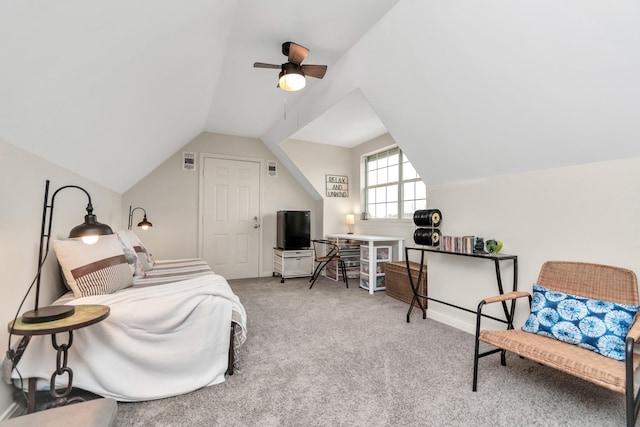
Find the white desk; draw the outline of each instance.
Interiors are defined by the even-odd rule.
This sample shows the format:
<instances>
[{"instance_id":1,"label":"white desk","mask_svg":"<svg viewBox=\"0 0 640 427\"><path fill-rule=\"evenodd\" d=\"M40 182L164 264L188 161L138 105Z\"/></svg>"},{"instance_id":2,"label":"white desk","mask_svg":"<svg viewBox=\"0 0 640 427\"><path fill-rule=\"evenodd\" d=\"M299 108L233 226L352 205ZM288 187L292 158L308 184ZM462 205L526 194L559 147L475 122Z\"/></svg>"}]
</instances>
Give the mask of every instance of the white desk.
<instances>
[{"instance_id":1,"label":"white desk","mask_svg":"<svg viewBox=\"0 0 640 427\"><path fill-rule=\"evenodd\" d=\"M336 239L351 240L367 242L369 247L369 254L375 254L374 246L377 241L379 243L384 242L397 245L397 251L395 251L397 255L394 257L396 261L403 261L404 252L403 247L404 238L400 237L354 234L342 234L327 234L326 237L330 239ZM375 272L375 260L373 256L369 256L369 272ZM374 287L370 283L369 290L370 295L374 293Z\"/></svg>"}]
</instances>

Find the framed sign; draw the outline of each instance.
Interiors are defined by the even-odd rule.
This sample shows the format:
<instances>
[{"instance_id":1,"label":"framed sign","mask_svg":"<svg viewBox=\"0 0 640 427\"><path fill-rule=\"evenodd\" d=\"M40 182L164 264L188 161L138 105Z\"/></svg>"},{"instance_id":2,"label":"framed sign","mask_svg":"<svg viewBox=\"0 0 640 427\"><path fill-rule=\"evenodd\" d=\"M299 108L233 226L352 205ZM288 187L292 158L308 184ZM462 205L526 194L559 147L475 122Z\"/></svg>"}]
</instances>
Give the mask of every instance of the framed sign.
<instances>
[{"instance_id":1,"label":"framed sign","mask_svg":"<svg viewBox=\"0 0 640 427\"><path fill-rule=\"evenodd\" d=\"M348 186L348 177L341 175L326 175L326 197L349 197Z\"/></svg>"}]
</instances>

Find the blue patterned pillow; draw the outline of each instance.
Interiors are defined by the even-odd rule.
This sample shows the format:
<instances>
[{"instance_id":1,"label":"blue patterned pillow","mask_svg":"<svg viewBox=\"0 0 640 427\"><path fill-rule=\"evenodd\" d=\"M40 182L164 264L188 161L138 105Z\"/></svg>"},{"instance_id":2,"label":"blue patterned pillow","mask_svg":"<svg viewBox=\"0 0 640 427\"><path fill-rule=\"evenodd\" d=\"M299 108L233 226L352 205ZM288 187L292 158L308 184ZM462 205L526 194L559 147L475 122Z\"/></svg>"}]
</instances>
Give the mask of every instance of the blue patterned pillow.
<instances>
[{"instance_id":1,"label":"blue patterned pillow","mask_svg":"<svg viewBox=\"0 0 640 427\"><path fill-rule=\"evenodd\" d=\"M625 357L625 339L629 329L640 306L636 305L629 305L597 300L550 290L534 283L531 313L522 330L556 339L588 349L617 360L624 361Z\"/></svg>"}]
</instances>

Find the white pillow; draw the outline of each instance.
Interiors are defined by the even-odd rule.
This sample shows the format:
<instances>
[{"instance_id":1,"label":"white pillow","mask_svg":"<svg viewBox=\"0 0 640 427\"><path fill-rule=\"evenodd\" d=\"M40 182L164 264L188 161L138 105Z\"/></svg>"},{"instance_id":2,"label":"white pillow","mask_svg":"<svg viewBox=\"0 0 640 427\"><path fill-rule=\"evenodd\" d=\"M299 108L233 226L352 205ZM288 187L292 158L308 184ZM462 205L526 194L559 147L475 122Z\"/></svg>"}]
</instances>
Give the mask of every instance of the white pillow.
<instances>
[{"instance_id":1,"label":"white pillow","mask_svg":"<svg viewBox=\"0 0 640 427\"><path fill-rule=\"evenodd\" d=\"M80 239L54 240L53 247L67 283L76 297L95 295L108 294L133 285L133 276L120 242L116 235L107 235L100 237L95 244L87 245Z\"/></svg>"},{"instance_id":2,"label":"white pillow","mask_svg":"<svg viewBox=\"0 0 640 427\"><path fill-rule=\"evenodd\" d=\"M116 234L122 245L125 257L131 269L133 277L145 277L145 273L142 267L140 260L137 255L133 246L129 242L129 240L123 230L118 230Z\"/></svg>"},{"instance_id":3,"label":"white pillow","mask_svg":"<svg viewBox=\"0 0 640 427\"><path fill-rule=\"evenodd\" d=\"M130 230L119 230L117 233L118 235L125 244L133 249L138 257L143 270L146 271L152 270L155 263L151 255L134 232Z\"/></svg>"}]
</instances>

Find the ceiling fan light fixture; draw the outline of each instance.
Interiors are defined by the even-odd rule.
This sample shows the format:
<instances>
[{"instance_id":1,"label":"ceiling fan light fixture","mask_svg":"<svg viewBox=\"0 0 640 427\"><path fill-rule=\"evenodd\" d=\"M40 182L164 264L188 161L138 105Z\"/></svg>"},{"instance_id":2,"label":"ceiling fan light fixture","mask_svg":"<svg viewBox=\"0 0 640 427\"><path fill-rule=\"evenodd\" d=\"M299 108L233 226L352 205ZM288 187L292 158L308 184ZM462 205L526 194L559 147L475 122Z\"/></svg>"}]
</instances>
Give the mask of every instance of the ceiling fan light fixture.
<instances>
[{"instance_id":1,"label":"ceiling fan light fixture","mask_svg":"<svg viewBox=\"0 0 640 427\"><path fill-rule=\"evenodd\" d=\"M280 73L279 80L279 87L286 91L297 91L302 89L305 87L306 83L305 77L301 74L295 73L285 73L284 71Z\"/></svg>"},{"instance_id":2,"label":"ceiling fan light fixture","mask_svg":"<svg viewBox=\"0 0 640 427\"><path fill-rule=\"evenodd\" d=\"M282 70L279 75L279 87L286 91L296 91L300 90L304 88L306 84L306 80L304 74L300 68L294 64L289 63L284 65Z\"/></svg>"},{"instance_id":3,"label":"ceiling fan light fixture","mask_svg":"<svg viewBox=\"0 0 640 427\"><path fill-rule=\"evenodd\" d=\"M319 79L323 78L327 70L327 65L315 65L301 64L309 53L309 49L292 42L286 42L282 44L282 53L288 58L288 62L278 65L269 63L257 62L253 64L254 68L281 69L278 82L278 87L286 91L297 91L303 89L306 84L306 76Z\"/></svg>"}]
</instances>

